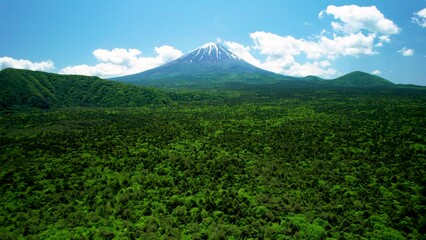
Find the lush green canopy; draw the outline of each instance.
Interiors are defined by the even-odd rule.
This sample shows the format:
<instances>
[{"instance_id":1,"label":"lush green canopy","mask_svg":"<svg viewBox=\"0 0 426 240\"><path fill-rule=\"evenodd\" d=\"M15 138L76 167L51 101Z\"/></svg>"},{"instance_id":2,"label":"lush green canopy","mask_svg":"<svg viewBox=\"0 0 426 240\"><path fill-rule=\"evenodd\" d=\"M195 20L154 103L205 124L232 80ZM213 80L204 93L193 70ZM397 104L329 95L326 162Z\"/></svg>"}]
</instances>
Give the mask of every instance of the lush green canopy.
<instances>
[{"instance_id":1,"label":"lush green canopy","mask_svg":"<svg viewBox=\"0 0 426 240\"><path fill-rule=\"evenodd\" d=\"M232 239L424 239L426 220L425 216L426 94L422 89L342 89L320 88L290 89L276 86L262 88L254 86L225 94L209 93L209 100L196 96L202 92L185 95L168 95L173 102L130 108L113 108L73 107L27 113L3 114L0 118L0 239L28 238L37 239Z\"/></svg>"}]
</instances>

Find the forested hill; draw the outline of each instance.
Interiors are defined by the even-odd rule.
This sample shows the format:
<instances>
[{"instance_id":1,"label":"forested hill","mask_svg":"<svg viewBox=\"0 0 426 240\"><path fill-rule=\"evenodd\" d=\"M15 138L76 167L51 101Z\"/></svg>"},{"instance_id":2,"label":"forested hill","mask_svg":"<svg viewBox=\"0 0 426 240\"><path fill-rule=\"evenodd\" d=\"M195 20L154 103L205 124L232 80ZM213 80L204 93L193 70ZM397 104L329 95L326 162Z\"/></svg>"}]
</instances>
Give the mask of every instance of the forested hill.
<instances>
[{"instance_id":1,"label":"forested hill","mask_svg":"<svg viewBox=\"0 0 426 240\"><path fill-rule=\"evenodd\" d=\"M54 74L36 71L12 69L5 69L0 71L0 110L9 110L27 108L41 108L46 109L54 107L73 106L139 106L148 104L163 103L170 101L169 97L165 92L155 89L124 84L122 83L101 79L97 77L91 77L75 75L64 75Z\"/></svg>"},{"instance_id":2,"label":"forested hill","mask_svg":"<svg viewBox=\"0 0 426 240\"><path fill-rule=\"evenodd\" d=\"M369 87L405 87L403 86L397 85L393 83L388 80L376 75L371 74L359 71L356 71L349 73L334 79L325 79L315 76L310 75L303 78L303 80L309 81L315 83L333 87L354 87L358 88Z\"/></svg>"},{"instance_id":3,"label":"forested hill","mask_svg":"<svg viewBox=\"0 0 426 240\"><path fill-rule=\"evenodd\" d=\"M367 87L390 86L395 85L391 82L381 77L363 72L359 71L355 71L332 80L326 80L326 83L333 86L357 87Z\"/></svg>"}]
</instances>

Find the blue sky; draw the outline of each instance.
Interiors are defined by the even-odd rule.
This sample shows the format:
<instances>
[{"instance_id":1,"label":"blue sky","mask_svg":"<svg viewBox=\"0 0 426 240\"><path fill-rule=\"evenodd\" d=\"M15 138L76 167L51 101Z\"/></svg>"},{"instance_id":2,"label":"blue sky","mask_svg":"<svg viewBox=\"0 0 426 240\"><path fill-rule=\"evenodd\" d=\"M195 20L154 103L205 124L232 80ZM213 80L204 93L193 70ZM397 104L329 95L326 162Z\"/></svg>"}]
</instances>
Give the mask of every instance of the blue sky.
<instances>
[{"instance_id":1,"label":"blue sky","mask_svg":"<svg viewBox=\"0 0 426 240\"><path fill-rule=\"evenodd\" d=\"M12 67L63 73L97 75L105 78L139 72L163 64L191 51L207 42L220 42L242 58L257 66L282 74L296 76L316 75L331 78L357 70L377 74L396 83L409 83L426 85L425 71L426 49L426 0L351 1L339 0L266 0L262 1L240 0L195 1L191 0L170 1L162 0L143 1L131 0L126 1L110 0L97 1L71 0L58 1L54 0L1 0L0 5L0 68Z\"/></svg>"}]
</instances>

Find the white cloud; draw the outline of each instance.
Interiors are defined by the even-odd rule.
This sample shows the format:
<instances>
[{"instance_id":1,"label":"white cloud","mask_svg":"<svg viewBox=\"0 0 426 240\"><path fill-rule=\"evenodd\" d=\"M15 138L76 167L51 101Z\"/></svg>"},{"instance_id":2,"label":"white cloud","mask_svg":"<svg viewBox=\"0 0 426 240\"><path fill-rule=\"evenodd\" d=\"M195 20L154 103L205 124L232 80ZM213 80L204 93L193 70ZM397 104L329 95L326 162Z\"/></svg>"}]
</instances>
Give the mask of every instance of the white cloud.
<instances>
[{"instance_id":1,"label":"white cloud","mask_svg":"<svg viewBox=\"0 0 426 240\"><path fill-rule=\"evenodd\" d=\"M335 59L343 57L356 57L379 54L375 48L391 42L390 35L399 33L401 29L393 22L385 17L375 6L363 7L353 5L337 7L332 5L318 14L320 18L326 15L331 15L335 19L331 24L332 29L328 31L323 29L319 35L306 38L297 38L293 36L281 36L274 33L259 31L251 33L250 37L253 41L254 45L246 46L232 41L223 41L219 38L215 40L225 45L235 54L246 61L258 67L277 73L296 76L316 75L322 77L333 77L339 72L331 66ZM82 65L68 67L61 70L62 73L76 73L109 77L136 73L158 66L181 56L182 52L169 46L163 46L155 49L157 56L153 57L141 57L141 52L136 49L119 49L107 50L99 49L92 52L100 63L94 66ZM414 54L412 49L403 49L408 53L401 54Z\"/></svg>"},{"instance_id":2,"label":"white cloud","mask_svg":"<svg viewBox=\"0 0 426 240\"><path fill-rule=\"evenodd\" d=\"M330 62L326 61L315 61L313 62L307 62L303 64L298 63L296 62L287 69L284 70L283 73L292 76L300 76L302 77L310 75L319 76L326 78L333 77L336 73L337 75L337 70L332 68L329 68L330 64Z\"/></svg>"},{"instance_id":3,"label":"white cloud","mask_svg":"<svg viewBox=\"0 0 426 240\"><path fill-rule=\"evenodd\" d=\"M286 74L285 70L291 67L295 62L294 56L289 55L283 57L279 57L275 58L270 56L266 58L263 62L255 58L250 52L251 48L249 46L245 46L236 42L226 41L225 44L232 53L236 54L240 58L253 65L260 68L277 73Z\"/></svg>"},{"instance_id":4,"label":"white cloud","mask_svg":"<svg viewBox=\"0 0 426 240\"><path fill-rule=\"evenodd\" d=\"M372 55L377 53L373 50L375 36L373 33L366 36L364 34L360 33L341 36L334 35L332 39L322 35L317 41L308 41L304 39L297 39L291 36L280 36L276 34L264 32L254 32L256 33L249 34L255 43L254 48L260 51L261 54L266 55L272 58L277 58L288 55L295 56L305 54L308 59L321 59L319 58L335 59L341 56L349 56Z\"/></svg>"},{"instance_id":5,"label":"white cloud","mask_svg":"<svg viewBox=\"0 0 426 240\"><path fill-rule=\"evenodd\" d=\"M397 52L401 53L403 56L410 57L408 56L413 56L414 54L414 50L412 49L406 48L408 47L404 47Z\"/></svg>"},{"instance_id":6,"label":"white cloud","mask_svg":"<svg viewBox=\"0 0 426 240\"><path fill-rule=\"evenodd\" d=\"M323 36L318 43L319 44L319 48L323 51L323 55L329 59L333 59L337 58L341 56L352 56L369 55L378 54L373 50L374 44L375 34L364 35L360 31L359 33L340 36L334 35L332 39Z\"/></svg>"},{"instance_id":7,"label":"white cloud","mask_svg":"<svg viewBox=\"0 0 426 240\"><path fill-rule=\"evenodd\" d=\"M288 69L293 65L296 63L296 62L293 56L289 55L285 56L279 57L278 58L274 57L267 57L265 61L258 67L260 67L266 70L281 74L286 74Z\"/></svg>"},{"instance_id":8,"label":"white cloud","mask_svg":"<svg viewBox=\"0 0 426 240\"><path fill-rule=\"evenodd\" d=\"M322 34L316 37L316 40L312 40L298 39L292 36L282 36L272 33L259 31L250 34L255 46L250 47L234 42L226 41L225 44L231 51L244 60L256 66L276 73L297 76L317 75L323 77L331 77L338 73L337 69L332 68L330 61L343 56L352 56L371 55L376 54L374 47L375 34L364 35L360 32L355 34L349 34L342 36L334 34L332 38L327 37ZM265 59L261 60L253 56L252 51L258 51L261 56L262 54ZM296 61L296 57L308 60L303 63Z\"/></svg>"},{"instance_id":9,"label":"white cloud","mask_svg":"<svg viewBox=\"0 0 426 240\"><path fill-rule=\"evenodd\" d=\"M414 12L414 17L412 19L413 22L424 28L426 28L426 8L423 8L423 9L415 13Z\"/></svg>"},{"instance_id":10,"label":"white cloud","mask_svg":"<svg viewBox=\"0 0 426 240\"><path fill-rule=\"evenodd\" d=\"M379 38L380 42L384 42L389 43L390 41L390 37L387 35L381 35L383 36L379 36Z\"/></svg>"},{"instance_id":11,"label":"white cloud","mask_svg":"<svg viewBox=\"0 0 426 240\"><path fill-rule=\"evenodd\" d=\"M178 58L184 54L179 50L174 48L174 47L166 45L164 45L160 47L155 47L155 50L158 54L158 58L165 62L168 62Z\"/></svg>"},{"instance_id":12,"label":"white cloud","mask_svg":"<svg viewBox=\"0 0 426 240\"><path fill-rule=\"evenodd\" d=\"M259 67L261 67L261 65L260 61L253 56L250 52L250 47L247 46L247 47L241 44L235 42L229 41L225 41L224 43L229 50L235 54L240 58L253 65Z\"/></svg>"},{"instance_id":13,"label":"white cloud","mask_svg":"<svg viewBox=\"0 0 426 240\"><path fill-rule=\"evenodd\" d=\"M183 55L181 51L167 45L164 45L160 47L155 47L156 57L140 57L142 52L137 49L129 49L115 48L111 50L99 49L95 50L92 52L95 57L100 63L93 66L85 65L68 66L60 70L59 73L64 74L74 74L104 77L110 77L133 74L150 69L171 61Z\"/></svg>"},{"instance_id":14,"label":"white cloud","mask_svg":"<svg viewBox=\"0 0 426 240\"><path fill-rule=\"evenodd\" d=\"M329 77L337 75L338 71L332 67L332 61L338 58L345 57L356 57L380 54L374 49L392 41L389 35L398 34L401 30L394 22L386 18L375 6L363 7L352 5L337 7L332 5L318 14L321 19L326 15L331 15L336 20L331 23L332 33L322 29L321 34L307 38L296 38L293 36L281 36L274 33L259 31L250 34L255 46L250 47L236 48L228 47L243 59L259 67L278 73L296 76L316 75L323 77ZM260 60L252 56L252 51L257 51L264 59Z\"/></svg>"},{"instance_id":15,"label":"white cloud","mask_svg":"<svg viewBox=\"0 0 426 240\"><path fill-rule=\"evenodd\" d=\"M266 55L272 58L277 58L283 56L289 55L294 56L299 55L304 52L308 57L313 59L318 58L321 54L322 50L312 42L301 39L297 39L292 36L280 36L276 34L267 32L258 31L250 34L250 36L255 44L254 49L259 50L261 54Z\"/></svg>"},{"instance_id":16,"label":"white cloud","mask_svg":"<svg viewBox=\"0 0 426 240\"><path fill-rule=\"evenodd\" d=\"M100 62L104 62L116 64L120 64L127 63L131 61L138 56L142 52L136 49L127 49L115 48L110 51L103 49L98 49L92 52L96 59L100 61Z\"/></svg>"},{"instance_id":17,"label":"white cloud","mask_svg":"<svg viewBox=\"0 0 426 240\"><path fill-rule=\"evenodd\" d=\"M53 70L54 68L54 63L50 60L38 62L32 62L28 60L20 59L16 59L9 57L5 56L0 58L0 69L11 68L21 69L25 69L41 71L46 71Z\"/></svg>"},{"instance_id":18,"label":"white cloud","mask_svg":"<svg viewBox=\"0 0 426 240\"><path fill-rule=\"evenodd\" d=\"M331 67L330 61L343 56L353 56L370 55L377 54L374 50L374 43L375 35L371 34L366 36L360 33L341 36L333 35L332 39L322 35L315 41L301 39L297 39L291 36L280 36L274 33L260 32L255 32L250 35L255 44L253 50L258 50L260 54L265 56L265 62L255 65L273 72L295 76L315 75L323 77L330 77L337 74L337 70ZM304 57L308 60L314 60L313 62L309 61L302 63L295 62L295 57Z\"/></svg>"},{"instance_id":19,"label":"white cloud","mask_svg":"<svg viewBox=\"0 0 426 240\"><path fill-rule=\"evenodd\" d=\"M375 75L380 75L382 72L379 70L377 69L371 72L371 73Z\"/></svg>"},{"instance_id":20,"label":"white cloud","mask_svg":"<svg viewBox=\"0 0 426 240\"><path fill-rule=\"evenodd\" d=\"M355 5L347 5L338 7L333 5L329 5L326 10L320 12L319 17L322 18L326 14L334 16L334 19L341 21L337 22L332 22L332 28L336 31L347 33L349 34L358 32L361 30L367 30L374 33L389 34L396 34L401 31L399 27L392 21L388 19L374 6L366 7L362 7Z\"/></svg>"},{"instance_id":21,"label":"white cloud","mask_svg":"<svg viewBox=\"0 0 426 240\"><path fill-rule=\"evenodd\" d=\"M383 43L390 43L391 39L390 39L389 35L384 35L377 37L379 38L379 42L376 45L376 47L381 47L385 44Z\"/></svg>"},{"instance_id":22,"label":"white cloud","mask_svg":"<svg viewBox=\"0 0 426 240\"><path fill-rule=\"evenodd\" d=\"M80 75L95 76L106 77L113 76L117 76L121 74L127 70L126 67L121 65L109 63L100 63L94 66L85 65L85 64L73 66L69 66L64 68L59 71L59 73L64 74L73 74Z\"/></svg>"}]
</instances>

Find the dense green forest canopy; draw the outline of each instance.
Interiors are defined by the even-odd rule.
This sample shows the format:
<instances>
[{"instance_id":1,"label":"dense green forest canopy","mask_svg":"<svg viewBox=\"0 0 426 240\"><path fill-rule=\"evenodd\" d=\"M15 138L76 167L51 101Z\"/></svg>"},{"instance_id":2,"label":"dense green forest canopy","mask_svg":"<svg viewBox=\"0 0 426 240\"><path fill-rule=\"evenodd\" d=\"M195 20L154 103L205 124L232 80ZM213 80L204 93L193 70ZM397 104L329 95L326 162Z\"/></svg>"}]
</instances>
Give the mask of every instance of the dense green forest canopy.
<instances>
[{"instance_id":1,"label":"dense green forest canopy","mask_svg":"<svg viewBox=\"0 0 426 240\"><path fill-rule=\"evenodd\" d=\"M322 80L323 83L326 83L333 86L345 86L349 87L353 86L357 87L361 87L376 86L374 87L383 86L391 86L394 84L393 83L379 76L366 73L358 71L355 71L332 80Z\"/></svg>"},{"instance_id":2,"label":"dense green forest canopy","mask_svg":"<svg viewBox=\"0 0 426 240\"><path fill-rule=\"evenodd\" d=\"M112 87L159 94L166 102L156 100L138 107L81 107L80 103L47 111L37 110L31 112L3 113L0 117L0 239L291 239L424 239L426 226L426 160L426 92L424 88L373 87L369 88L310 87L306 85L279 83L268 85L230 84L228 90L175 93L108 83ZM53 103L79 101L85 97L68 100L59 96L58 91L70 91L72 86L60 90L53 83L56 79L36 79L43 86L53 85L46 89L34 85L34 90Z\"/></svg>"},{"instance_id":3,"label":"dense green forest canopy","mask_svg":"<svg viewBox=\"0 0 426 240\"><path fill-rule=\"evenodd\" d=\"M152 88L138 87L117 82L104 80L97 77L91 77L75 75L61 75L35 71L12 69L5 69L0 71L0 109L5 110L36 108L46 109L50 108L68 106L137 106L167 102L170 100L166 93Z\"/></svg>"},{"instance_id":4,"label":"dense green forest canopy","mask_svg":"<svg viewBox=\"0 0 426 240\"><path fill-rule=\"evenodd\" d=\"M104 80L97 77L91 77L76 75L62 75L36 71L13 69L5 69L0 71L0 111L9 112L36 108L43 109L77 106L106 107L126 107L145 106L151 104L168 104L175 101L194 101L227 97L244 92L248 89L271 89L276 87L282 91L294 89L318 89L329 88L333 89L340 88L386 88L401 87L406 88L411 86L398 86L380 77L361 72L354 72L332 80L326 80L313 76L309 76L303 79L287 77L278 75L246 74L215 74L199 76L194 78L176 77L161 79L154 79L155 85L145 81L146 85L162 86L163 90L149 87L135 86L114 81ZM200 92L195 90L209 90Z\"/></svg>"},{"instance_id":5,"label":"dense green forest canopy","mask_svg":"<svg viewBox=\"0 0 426 240\"><path fill-rule=\"evenodd\" d=\"M185 88L189 89L200 88L210 89L217 88L228 88L230 84L259 85L279 83L292 85L318 87L324 86L329 87L397 87L395 84L381 77L363 72L357 71L339 77L334 79L324 79L314 76L309 76L302 78L286 76L277 74L245 73L211 73L207 74L186 76L186 75L171 76L167 74L156 76L136 76L123 77L127 80L122 80L122 78L114 78L113 80L129 83L142 86L152 86L169 89L172 88Z\"/></svg>"}]
</instances>

